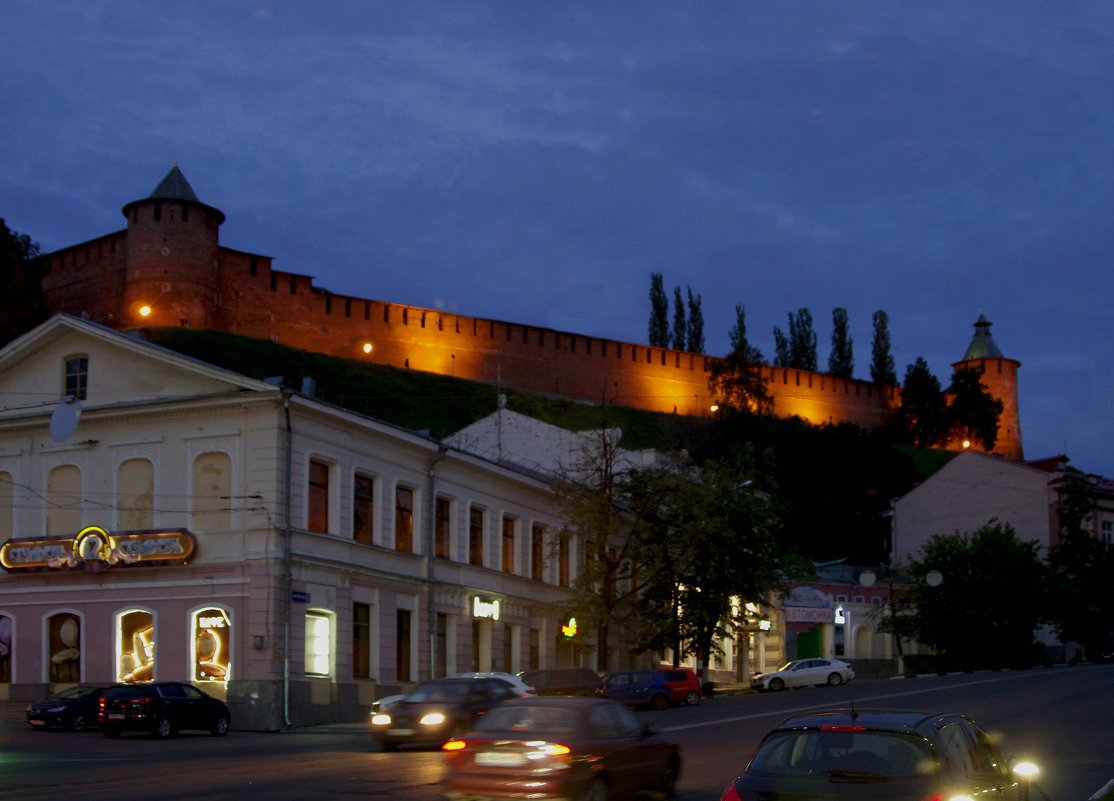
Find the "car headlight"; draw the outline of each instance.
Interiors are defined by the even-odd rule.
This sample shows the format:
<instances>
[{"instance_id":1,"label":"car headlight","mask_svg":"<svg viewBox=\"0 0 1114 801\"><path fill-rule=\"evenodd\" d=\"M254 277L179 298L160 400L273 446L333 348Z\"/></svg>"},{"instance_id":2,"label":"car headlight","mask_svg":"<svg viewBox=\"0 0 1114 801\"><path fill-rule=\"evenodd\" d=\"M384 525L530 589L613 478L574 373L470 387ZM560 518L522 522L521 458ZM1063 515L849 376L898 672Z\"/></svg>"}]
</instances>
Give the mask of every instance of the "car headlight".
<instances>
[{"instance_id":1,"label":"car headlight","mask_svg":"<svg viewBox=\"0 0 1114 801\"><path fill-rule=\"evenodd\" d=\"M372 725L382 726L391 724L391 718L388 714L382 713L372 715L371 721Z\"/></svg>"},{"instance_id":2,"label":"car headlight","mask_svg":"<svg viewBox=\"0 0 1114 801\"><path fill-rule=\"evenodd\" d=\"M420 724L430 726L443 724L445 720L445 715L438 712L425 714L420 720Z\"/></svg>"}]
</instances>

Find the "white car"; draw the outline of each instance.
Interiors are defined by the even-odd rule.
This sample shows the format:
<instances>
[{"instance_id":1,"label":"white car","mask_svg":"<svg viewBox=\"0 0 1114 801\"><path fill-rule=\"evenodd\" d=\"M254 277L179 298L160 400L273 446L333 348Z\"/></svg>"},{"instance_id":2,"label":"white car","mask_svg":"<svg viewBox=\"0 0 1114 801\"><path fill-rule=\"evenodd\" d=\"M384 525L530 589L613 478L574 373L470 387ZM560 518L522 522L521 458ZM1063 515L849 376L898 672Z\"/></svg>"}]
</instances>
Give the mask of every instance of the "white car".
<instances>
[{"instance_id":1,"label":"white car","mask_svg":"<svg viewBox=\"0 0 1114 801\"><path fill-rule=\"evenodd\" d=\"M850 664L835 659L814 658L790 661L775 671L754 676L750 681L751 688L760 691L779 691L788 687L817 686L837 686L854 679L854 670Z\"/></svg>"},{"instance_id":2,"label":"white car","mask_svg":"<svg viewBox=\"0 0 1114 801\"><path fill-rule=\"evenodd\" d=\"M511 685L514 690L519 697L532 697L537 695L536 689L525 683L521 677L504 672L492 671L487 672L464 672L455 674L454 678L486 677L499 679Z\"/></svg>"}]
</instances>

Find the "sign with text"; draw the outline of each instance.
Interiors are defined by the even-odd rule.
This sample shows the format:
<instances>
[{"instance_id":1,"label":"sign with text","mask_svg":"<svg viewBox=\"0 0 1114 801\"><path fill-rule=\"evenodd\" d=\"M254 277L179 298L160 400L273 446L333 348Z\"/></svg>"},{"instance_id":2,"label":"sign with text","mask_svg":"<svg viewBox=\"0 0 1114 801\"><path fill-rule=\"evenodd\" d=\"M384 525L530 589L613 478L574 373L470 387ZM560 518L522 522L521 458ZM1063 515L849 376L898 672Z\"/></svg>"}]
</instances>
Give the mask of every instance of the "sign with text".
<instances>
[{"instance_id":1,"label":"sign with text","mask_svg":"<svg viewBox=\"0 0 1114 801\"><path fill-rule=\"evenodd\" d=\"M0 546L0 565L9 572L33 572L80 569L93 574L111 567L144 566L158 566L172 564L186 564L196 551L196 538L187 528L112 532L96 526L88 526L80 531L76 537L60 536L50 537L14 538Z\"/></svg>"}]
</instances>

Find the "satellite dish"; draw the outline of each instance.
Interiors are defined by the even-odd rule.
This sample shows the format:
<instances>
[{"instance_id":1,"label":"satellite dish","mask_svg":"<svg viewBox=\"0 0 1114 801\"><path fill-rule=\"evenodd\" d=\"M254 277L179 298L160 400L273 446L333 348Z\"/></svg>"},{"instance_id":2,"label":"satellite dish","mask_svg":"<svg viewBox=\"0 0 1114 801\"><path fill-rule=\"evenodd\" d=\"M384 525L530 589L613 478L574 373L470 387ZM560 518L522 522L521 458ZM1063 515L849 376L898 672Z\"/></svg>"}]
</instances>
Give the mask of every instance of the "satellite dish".
<instances>
[{"instance_id":1,"label":"satellite dish","mask_svg":"<svg viewBox=\"0 0 1114 801\"><path fill-rule=\"evenodd\" d=\"M78 399L72 395L66 397L62 403L56 407L51 416L49 428L50 435L53 440L60 443L66 441L75 431L80 418L81 408Z\"/></svg>"}]
</instances>

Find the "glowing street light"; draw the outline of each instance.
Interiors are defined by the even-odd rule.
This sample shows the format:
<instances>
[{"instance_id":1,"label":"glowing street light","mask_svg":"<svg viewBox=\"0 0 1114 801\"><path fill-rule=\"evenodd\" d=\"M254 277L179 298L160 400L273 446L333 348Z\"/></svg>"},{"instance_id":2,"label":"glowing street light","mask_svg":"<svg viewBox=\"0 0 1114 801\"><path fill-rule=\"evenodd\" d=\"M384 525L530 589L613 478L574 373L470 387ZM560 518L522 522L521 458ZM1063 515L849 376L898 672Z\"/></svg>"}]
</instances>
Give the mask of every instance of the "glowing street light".
<instances>
[{"instance_id":1,"label":"glowing street light","mask_svg":"<svg viewBox=\"0 0 1114 801\"><path fill-rule=\"evenodd\" d=\"M139 310L139 314L143 317L148 317L152 312L152 308L148 305L143 305Z\"/></svg>"}]
</instances>

